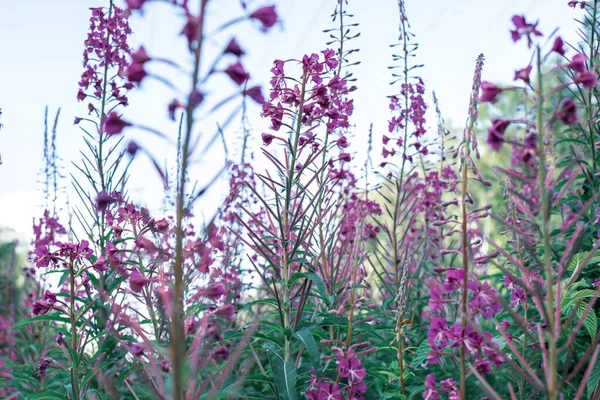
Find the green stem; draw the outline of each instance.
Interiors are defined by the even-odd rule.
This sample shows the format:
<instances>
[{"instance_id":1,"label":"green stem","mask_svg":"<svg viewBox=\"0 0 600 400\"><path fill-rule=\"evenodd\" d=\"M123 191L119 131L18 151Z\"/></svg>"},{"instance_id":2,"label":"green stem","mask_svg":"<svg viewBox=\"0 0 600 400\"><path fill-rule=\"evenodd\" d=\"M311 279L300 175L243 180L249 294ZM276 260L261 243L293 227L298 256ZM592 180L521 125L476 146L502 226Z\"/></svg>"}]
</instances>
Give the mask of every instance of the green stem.
<instances>
[{"instance_id":1,"label":"green stem","mask_svg":"<svg viewBox=\"0 0 600 400\"><path fill-rule=\"evenodd\" d=\"M69 264L70 282L70 311L71 333L71 345L73 350L78 354L77 343L78 343L77 328L75 312L75 278L74 263L72 259ZM73 363L71 371L72 385L74 400L79 400L80 398L78 375L78 360L72 360Z\"/></svg>"},{"instance_id":2,"label":"green stem","mask_svg":"<svg viewBox=\"0 0 600 400\"><path fill-rule=\"evenodd\" d=\"M537 109L536 122L538 134L538 142L537 155L539 159L539 167L538 176L540 195L540 199L542 210L542 230L544 250L544 264L546 273L547 299L548 328L549 368L548 374L549 378L548 387L548 399L553 400L557 399L557 350L555 337L554 284L551 261L550 230L550 212L545 182L547 173L546 168L544 141L543 116L543 85L541 65L541 51L538 45L537 50L537 85L536 89L537 101Z\"/></svg>"},{"instance_id":3,"label":"green stem","mask_svg":"<svg viewBox=\"0 0 600 400\"><path fill-rule=\"evenodd\" d=\"M184 313L183 250L183 223L185 215L184 203L185 197L185 187L188 164L189 149L194 123L193 113L195 105L189 100L186 111L186 130L181 152L181 168L179 172L179 184L176 202L176 242L175 261L173 267L174 282L173 295L173 305L171 327L171 345L173 368L173 400L184 400L184 366L185 348ZM198 82L202 48L205 10L208 0L201 0L197 44L194 50L194 67L192 77L192 91L197 88Z\"/></svg>"}]
</instances>

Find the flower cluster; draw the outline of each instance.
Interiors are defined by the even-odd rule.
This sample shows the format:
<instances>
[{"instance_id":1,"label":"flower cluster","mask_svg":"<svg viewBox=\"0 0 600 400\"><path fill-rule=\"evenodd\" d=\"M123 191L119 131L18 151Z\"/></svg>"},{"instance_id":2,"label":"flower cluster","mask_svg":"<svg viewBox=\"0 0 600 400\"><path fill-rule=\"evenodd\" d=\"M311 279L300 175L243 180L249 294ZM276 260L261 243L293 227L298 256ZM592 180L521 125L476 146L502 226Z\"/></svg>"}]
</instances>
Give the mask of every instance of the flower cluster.
<instances>
[{"instance_id":1,"label":"flower cluster","mask_svg":"<svg viewBox=\"0 0 600 400\"><path fill-rule=\"evenodd\" d=\"M84 72L79 83L79 91L77 95L78 100L83 102L88 96L98 101L115 101L119 104L128 105L126 91L133 88L132 83L123 83L116 73L123 75L129 64L128 57L131 52L127 39L131 32L127 15L124 10L112 5L108 10L101 8L93 8L90 20L90 29L85 44L83 59ZM89 112L100 112L91 101L88 105Z\"/></svg>"},{"instance_id":2,"label":"flower cluster","mask_svg":"<svg viewBox=\"0 0 600 400\"><path fill-rule=\"evenodd\" d=\"M387 146L392 139L399 148L406 147L410 145L414 146L416 151L424 155L428 154L427 146L422 146L421 139L426 131L425 123L426 125L425 115L427 106L424 100L425 87L421 78L418 78L416 83L401 84L401 96L391 96L389 109L399 114L390 120L388 129L390 134L397 135L396 139L383 135L383 145ZM396 153L395 147L389 150L385 146L383 149L383 157L394 156ZM410 143L403 143L410 137L415 140ZM408 154L403 155L412 162L412 155ZM406 132L408 136L401 133Z\"/></svg>"},{"instance_id":3,"label":"flower cluster","mask_svg":"<svg viewBox=\"0 0 600 400\"><path fill-rule=\"evenodd\" d=\"M332 133L336 128L348 128L348 117L353 113L353 100L344 98L352 88L348 88L345 80L335 73L338 62L332 49L322 51L323 59L317 54L305 55L301 61L288 61L276 60L272 69L273 76L270 82L271 86L269 101L263 105L263 116L270 118L272 130L278 131L284 123L284 116L298 117L290 110L302 106L298 112L302 123L307 129L301 139L301 146L311 143L314 136L313 129L322 122L326 123L327 133ZM302 65L302 78L301 83L285 74L286 63L292 62ZM273 141L274 136L266 133L262 138L266 145Z\"/></svg>"}]
</instances>

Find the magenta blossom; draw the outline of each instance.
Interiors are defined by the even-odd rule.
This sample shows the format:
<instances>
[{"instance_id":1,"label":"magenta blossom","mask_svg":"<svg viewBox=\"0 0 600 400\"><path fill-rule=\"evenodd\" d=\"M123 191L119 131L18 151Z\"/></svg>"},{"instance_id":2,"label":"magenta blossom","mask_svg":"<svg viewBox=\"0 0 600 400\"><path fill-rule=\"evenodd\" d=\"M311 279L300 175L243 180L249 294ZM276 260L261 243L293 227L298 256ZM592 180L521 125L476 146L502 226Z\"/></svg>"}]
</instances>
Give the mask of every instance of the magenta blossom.
<instances>
[{"instance_id":1,"label":"magenta blossom","mask_svg":"<svg viewBox=\"0 0 600 400\"><path fill-rule=\"evenodd\" d=\"M232 38L228 44L224 51L224 54L232 54L238 57L241 57L244 53L244 52L237 42L235 38Z\"/></svg>"},{"instance_id":2,"label":"magenta blossom","mask_svg":"<svg viewBox=\"0 0 600 400\"><path fill-rule=\"evenodd\" d=\"M532 35L538 36L542 36L542 33L537 30L538 21L533 24L526 21L524 16L515 15L511 19L515 26L515 30L511 30L511 35L514 42L516 42L520 40L522 36L527 36L528 46L530 49L532 42Z\"/></svg>"},{"instance_id":3,"label":"magenta blossom","mask_svg":"<svg viewBox=\"0 0 600 400\"><path fill-rule=\"evenodd\" d=\"M262 136L263 145L266 146L270 145L272 142L274 138L274 135L267 133L263 133Z\"/></svg>"},{"instance_id":4,"label":"magenta blossom","mask_svg":"<svg viewBox=\"0 0 600 400\"><path fill-rule=\"evenodd\" d=\"M120 134L125 127L131 126L131 123L124 121L117 113L113 111L106 117L103 125L105 134L111 135Z\"/></svg>"},{"instance_id":5,"label":"magenta blossom","mask_svg":"<svg viewBox=\"0 0 600 400\"><path fill-rule=\"evenodd\" d=\"M532 65L528 66L528 67L521 69L515 71L514 80L516 80L520 79L524 82L528 84L530 83L530 74L532 69Z\"/></svg>"},{"instance_id":6,"label":"magenta blossom","mask_svg":"<svg viewBox=\"0 0 600 400\"><path fill-rule=\"evenodd\" d=\"M506 130L510 123L510 121L508 120L497 119L493 118L492 121L492 126L488 130L488 135L487 142L494 151L499 151L502 146L504 142L503 136Z\"/></svg>"},{"instance_id":7,"label":"magenta blossom","mask_svg":"<svg viewBox=\"0 0 600 400\"><path fill-rule=\"evenodd\" d=\"M138 10L142 8L143 4L148 0L125 0L126 3L129 8L130 9L134 10Z\"/></svg>"},{"instance_id":8,"label":"magenta blossom","mask_svg":"<svg viewBox=\"0 0 600 400\"><path fill-rule=\"evenodd\" d=\"M242 64L239 61L229 66L224 72L238 85L241 85L248 80L250 76L245 70Z\"/></svg>"},{"instance_id":9,"label":"magenta blossom","mask_svg":"<svg viewBox=\"0 0 600 400\"><path fill-rule=\"evenodd\" d=\"M490 82L484 81L481 85L481 91L480 102L488 102L495 103L499 94L504 90Z\"/></svg>"},{"instance_id":10,"label":"magenta blossom","mask_svg":"<svg viewBox=\"0 0 600 400\"><path fill-rule=\"evenodd\" d=\"M555 52L561 55L563 55L565 54L564 43L561 37L559 36L557 36L553 44L551 51Z\"/></svg>"},{"instance_id":11,"label":"magenta blossom","mask_svg":"<svg viewBox=\"0 0 600 400\"><path fill-rule=\"evenodd\" d=\"M274 26L278 19L278 16L275 10L275 6L265 6L258 9L249 15L250 18L260 21L265 31L269 29Z\"/></svg>"},{"instance_id":12,"label":"magenta blossom","mask_svg":"<svg viewBox=\"0 0 600 400\"><path fill-rule=\"evenodd\" d=\"M586 65L585 65L587 58L584 54L580 53L578 53L573 56L571 60L567 66L572 70L580 73L585 71L586 69Z\"/></svg>"},{"instance_id":13,"label":"magenta blossom","mask_svg":"<svg viewBox=\"0 0 600 400\"><path fill-rule=\"evenodd\" d=\"M585 70L575 77L574 82L576 84L580 84L584 87L587 88L591 88L595 86L596 86L597 81L594 72L589 70Z\"/></svg>"},{"instance_id":14,"label":"magenta blossom","mask_svg":"<svg viewBox=\"0 0 600 400\"><path fill-rule=\"evenodd\" d=\"M150 282L150 279L147 278L142 275L138 270L135 270L130 274L129 279L130 287L133 292L139 293L143 290L144 286Z\"/></svg>"},{"instance_id":15,"label":"magenta blossom","mask_svg":"<svg viewBox=\"0 0 600 400\"><path fill-rule=\"evenodd\" d=\"M250 88L243 91L242 94L249 97L256 102L261 105L262 105L266 102L264 97L260 86L255 86Z\"/></svg>"},{"instance_id":16,"label":"magenta blossom","mask_svg":"<svg viewBox=\"0 0 600 400\"><path fill-rule=\"evenodd\" d=\"M560 107L557 113L556 112L556 117L560 119L564 124L569 125L573 125L579 122L576 103L572 98L565 98L562 102Z\"/></svg>"}]
</instances>

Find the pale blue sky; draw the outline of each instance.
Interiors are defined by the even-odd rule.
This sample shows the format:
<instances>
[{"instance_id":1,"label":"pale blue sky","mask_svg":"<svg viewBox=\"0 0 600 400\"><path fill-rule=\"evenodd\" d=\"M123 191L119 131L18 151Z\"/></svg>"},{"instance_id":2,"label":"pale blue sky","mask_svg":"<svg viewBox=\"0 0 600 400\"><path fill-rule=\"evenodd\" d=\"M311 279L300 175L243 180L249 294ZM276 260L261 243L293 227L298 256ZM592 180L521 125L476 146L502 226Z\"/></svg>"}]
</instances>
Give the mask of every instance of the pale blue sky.
<instances>
[{"instance_id":1,"label":"pale blue sky","mask_svg":"<svg viewBox=\"0 0 600 400\"><path fill-rule=\"evenodd\" d=\"M0 134L0 148L3 164L0 168L0 224L14 227L20 234L28 234L31 218L39 213L37 206L40 202L37 174L41 166L44 106L49 104L51 116L58 107L62 108L58 143L67 171L71 171L70 162L77 159L83 143L79 129L71 124L74 116L84 114L84 105L76 102L77 84L82 71L81 58L91 7L107 4L107 0L0 0L0 105L4 127ZM515 69L524 67L530 59L525 43L513 44L510 39L511 15L524 13L528 20L540 20L539 29L546 35L559 26L562 37L571 42L576 40L573 18L581 16L581 11L568 8L566 0L406 0L406 6L412 28L420 45L417 61L426 65L422 72L428 91L436 90L444 116L460 124L465 119L475 59L479 53L484 53L486 58L483 74L485 80L510 83ZM370 122L374 124L377 139L385 132L389 115L386 96L397 92L389 87L391 56L390 46L397 38L398 14L396 0L351 0L348 9L355 14L361 35L351 46L361 48L358 56L363 63L353 69L360 89L355 92L355 150L363 149ZM209 39L206 47L215 54L234 33L248 53L243 63L253 75L253 82L268 82L271 60L300 57L305 53L317 52L325 48L326 36L321 31L332 26L330 15L337 0L278 0L267 2L255 1L250 2L252 8L262 4L276 4L283 24L265 35L247 21L218 37ZM137 14L130 23L135 32L131 40L134 48L142 42L151 55L175 54L177 60L184 55L178 34L183 21L171 17L161 6L151 5L142 19ZM174 126L166 119L166 105L172 97L160 84L149 82L130 96L131 107L123 111L126 118L157 127L174 134ZM133 169L132 194L148 205L156 205L159 197L158 180L148 170L149 164L141 159ZM231 15L242 15L238 0L213 0L209 11L214 21L222 21ZM126 134L150 146L159 160L172 157L173 150L139 132L130 131ZM216 149L209 159L196 167L193 178L204 179L218 169L221 153ZM252 104L249 111L257 143L266 123L259 118L260 109ZM209 88L218 96L233 93L235 88L226 80L218 80ZM237 131L234 125L229 134L234 137ZM214 130L212 126L204 128L210 135ZM140 189L147 186L154 188L149 192Z\"/></svg>"}]
</instances>

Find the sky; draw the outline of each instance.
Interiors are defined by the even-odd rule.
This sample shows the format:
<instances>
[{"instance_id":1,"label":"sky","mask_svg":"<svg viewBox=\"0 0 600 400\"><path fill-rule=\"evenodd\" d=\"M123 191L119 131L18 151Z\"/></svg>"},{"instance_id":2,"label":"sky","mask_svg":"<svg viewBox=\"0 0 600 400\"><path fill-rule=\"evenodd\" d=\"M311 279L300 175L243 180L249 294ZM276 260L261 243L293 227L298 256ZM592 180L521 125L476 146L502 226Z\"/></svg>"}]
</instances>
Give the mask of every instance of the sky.
<instances>
[{"instance_id":1,"label":"sky","mask_svg":"<svg viewBox=\"0 0 600 400\"><path fill-rule=\"evenodd\" d=\"M0 107L3 113L0 121L4 126L0 133L0 224L14 229L25 240L31 236L31 219L40 214L43 201L39 172L42 165L44 107L49 106L50 118L61 107L57 144L65 176L73 172L72 162L77 162L84 147L81 130L72 124L74 117L86 115L85 105L76 101L77 85L82 72L82 53L92 7L107 5L109 0L0 0ZM539 20L539 28L546 36L559 27L559 33L568 43L576 43L577 23L572 19L581 17L581 11L569 8L566 0L406 0L406 8L412 31L419 46L416 62L425 65L420 71L429 93L435 91L445 118L461 126L466 118L475 60L479 53L486 55L482 79L498 83L511 84L514 71L527 65L532 55L524 42L514 44L510 38L511 16L523 13L528 20ZM233 35L247 52L242 62L252 76L250 83L268 85L272 60L300 58L307 53L317 53L326 48L327 37L322 30L333 27L331 15L337 0L247 0L249 10L265 4L275 4L282 23L266 34L250 21L244 21L223 32L209 36L206 42L207 58L215 57ZM352 67L358 89L353 95L355 103L353 149L359 156L367 141L367 133L372 123L376 139L386 133L389 113L387 96L398 92L390 86L391 45L397 41L399 18L397 0L350 0L347 9L360 25L354 29L362 35L349 43L360 50L354 59L360 59L362 64ZM130 39L133 49L143 45L151 56L169 57L180 63L187 62L183 39L178 35L184 23L163 4L150 4L142 15L134 14L130 22L134 32ZM149 80L129 95L130 106L122 111L125 119L162 130L175 137L176 125L168 120L166 106L173 99L173 93L160 82ZM160 207L162 186L148 159L141 158L133 161L130 192L133 199L152 208ZM245 15L238 0L214 0L209 3L209 33L227 19ZM221 143L214 147L191 171L191 179L206 182L221 169L224 154ZM160 163L173 159L175 149L144 132L130 128L124 135L144 144ZM254 148L258 149L261 134L269 124L260 118L260 107L249 103L247 112ZM236 87L224 76L216 76L207 89L212 99L224 98L236 92ZM229 151L235 154L240 124L234 123L223 132ZM216 130L216 121L208 120L200 126L203 137L210 137ZM171 74L166 67L152 66L149 71L158 74ZM66 189L71 202L76 202L71 189ZM67 188L70 183L66 178L62 183ZM186 82L176 77L177 84Z\"/></svg>"}]
</instances>

